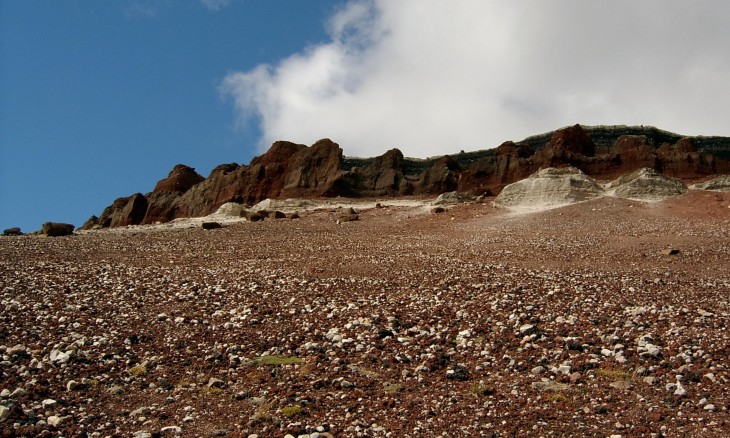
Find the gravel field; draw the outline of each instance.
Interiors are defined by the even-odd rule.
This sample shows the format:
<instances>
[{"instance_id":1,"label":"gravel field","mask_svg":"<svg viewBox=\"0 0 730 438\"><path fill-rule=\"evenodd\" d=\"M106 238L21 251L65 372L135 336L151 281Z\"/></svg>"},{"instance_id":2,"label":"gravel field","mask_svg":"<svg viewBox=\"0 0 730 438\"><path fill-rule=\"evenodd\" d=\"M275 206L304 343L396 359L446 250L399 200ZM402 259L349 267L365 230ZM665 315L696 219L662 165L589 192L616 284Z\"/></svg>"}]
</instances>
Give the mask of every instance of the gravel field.
<instances>
[{"instance_id":1,"label":"gravel field","mask_svg":"<svg viewBox=\"0 0 730 438\"><path fill-rule=\"evenodd\" d=\"M358 221L335 223L346 208L329 207L302 213L300 219L228 224L216 230L165 227L88 232L60 238L0 237L0 436L272 437L587 436L685 436L724 437L730 435L730 193L695 192L652 204L608 197L542 212L519 215L486 203L457 206L437 215L422 207L395 205L360 210Z\"/></svg>"}]
</instances>

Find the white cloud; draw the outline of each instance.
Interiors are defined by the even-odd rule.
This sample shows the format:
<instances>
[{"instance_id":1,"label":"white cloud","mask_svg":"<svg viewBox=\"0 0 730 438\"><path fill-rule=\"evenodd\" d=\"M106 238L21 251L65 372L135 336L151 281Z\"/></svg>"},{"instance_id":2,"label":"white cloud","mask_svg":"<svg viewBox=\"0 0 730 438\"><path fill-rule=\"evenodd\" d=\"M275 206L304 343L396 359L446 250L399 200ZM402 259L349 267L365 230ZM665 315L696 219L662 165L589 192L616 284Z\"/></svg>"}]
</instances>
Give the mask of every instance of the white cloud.
<instances>
[{"instance_id":1,"label":"white cloud","mask_svg":"<svg viewBox=\"0 0 730 438\"><path fill-rule=\"evenodd\" d=\"M232 0L200 0L200 2L203 6L212 11L217 11L227 7L232 3Z\"/></svg>"},{"instance_id":2,"label":"white cloud","mask_svg":"<svg viewBox=\"0 0 730 438\"><path fill-rule=\"evenodd\" d=\"M458 0L352 0L339 9L326 24L331 41L301 51L273 65L261 65L250 71L229 74L220 86L223 93L232 97L239 118L260 121L262 150L276 140L285 139L309 144L325 136L337 141L348 155L377 155L392 147L399 147L406 155L423 157L457 151L495 147L505 140L515 140L570 124L645 124L687 134L730 135L726 102L730 101L730 28L724 22L730 14L730 3L707 0L688 2L681 0L615 0L610 2L579 0Z\"/></svg>"},{"instance_id":3,"label":"white cloud","mask_svg":"<svg viewBox=\"0 0 730 438\"><path fill-rule=\"evenodd\" d=\"M123 8L126 16L131 19L142 18L147 19L156 17L162 10L169 6L169 0L136 0Z\"/></svg>"}]
</instances>

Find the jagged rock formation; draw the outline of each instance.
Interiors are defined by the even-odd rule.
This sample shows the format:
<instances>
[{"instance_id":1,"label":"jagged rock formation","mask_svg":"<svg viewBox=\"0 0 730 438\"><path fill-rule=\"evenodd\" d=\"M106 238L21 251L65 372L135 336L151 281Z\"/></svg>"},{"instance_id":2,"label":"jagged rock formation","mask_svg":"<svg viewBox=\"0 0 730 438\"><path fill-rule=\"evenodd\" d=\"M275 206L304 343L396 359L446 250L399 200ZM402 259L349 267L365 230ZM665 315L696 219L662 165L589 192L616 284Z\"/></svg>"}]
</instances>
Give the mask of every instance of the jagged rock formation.
<instances>
[{"instance_id":1,"label":"jagged rock formation","mask_svg":"<svg viewBox=\"0 0 730 438\"><path fill-rule=\"evenodd\" d=\"M526 179L507 185L496 198L495 204L506 207L532 208L541 209L570 204L598 197L603 195L603 188L594 180L575 167L564 167L562 168L549 168L538 171Z\"/></svg>"},{"instance_id":2,"label":"jagged rock formation","mask_svg":"<svg viewBox=\"0 0 730 438\"><path fill-rule=\"evenodd\" d=\"M93 217L81 228L108 227L166 222L179 217L205 216L214 212L225 203L253 204L265 199L321 197L372 197L418 195L433 195L453 191L473 195L497 195L508 184L524 179L543 168L572 166L597 179L609 180L642 168L652 169L671 177L687 179L699 179L719 173L730 173L730 137L684 137L654 128L617 126L586 127L575 125L515 142L506 142L494 149L423 159L406 158L397 148L375 158L346 158L338 144L328 139L323 139L310 146L283 141L275 142L266 153L253 159L249 165L225 164L216 167L206 179L189 167L179 164L145 196L140 193L116 200L97 218Z\"/></svg>"}]
</instances>

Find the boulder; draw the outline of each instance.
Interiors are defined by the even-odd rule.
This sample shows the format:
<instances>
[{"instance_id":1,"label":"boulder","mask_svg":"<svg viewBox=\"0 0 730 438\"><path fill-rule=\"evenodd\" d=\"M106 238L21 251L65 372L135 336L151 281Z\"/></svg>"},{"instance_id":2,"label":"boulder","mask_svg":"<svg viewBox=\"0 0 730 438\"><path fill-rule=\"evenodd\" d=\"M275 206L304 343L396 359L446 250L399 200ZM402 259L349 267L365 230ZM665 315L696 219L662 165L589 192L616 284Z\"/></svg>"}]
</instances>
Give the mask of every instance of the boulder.
<instances>
[{"instance_id":1,"label":"boulder","mask_svg":"<svg viewBox=\"0 0 730 438\"><path fill-rule=\"evenodd\" d=\"M254 222L263 221L265 216L258 212L254 211L250 211L246 213L244 217L250 222Z\"/></svg>"},{"instance_id":2,"label":"boulder","mask_svg":"<svg viewBox=\"0 0 730 438\"><path fill-rule=\"evenodd\" d=\"M338 217L337 221L338 225L340 223L359 221L359 215L355 214L345 214Z\"/></svg>"},{"instance_id":3,"label":"boulder","mask_svg":"<svg viewBox=\"0 0 730 438\"><path fill-rule=\"evenodd\" d=\"M672 248L667 248L660 251L660 254L667 256L676 255L680 253L680 250Z\"/></svg>"},{"instance_id":4,"label":"boulder","mask_svg":"<svg viewBox=\"0 0 730 438\"><path fill-rule=\"evenodd\" d=\"M3 236L19 236L23 235L20 228L18 227L14 227L6 229L3 232Z\"/></svg>"},{"instance_id":5,"label":"boulder","mask_svg":"<svg viewBox=\"0 0 730 438\"><path fill-rule=\"evenodd\" d=\"M237 203L233 202L229 202L220 206L214 214L220 216L241 217L247 210L244 204Z\"/></svg>"},{"instance_id":6,"label":"boulder","mask_svg":"<svg viewBox=\"0 0 730 438\"><path fill-rule=\"evenodd\" d=\"M56 237L63 236L72 235L75 227L71 224L63 223L47 222L42 225L42 234L51 237Z\"/></svg>"},{"instance_id":7,"label":"boulder","mask_svg":"<svg viewBox=\"0 0 730 438\"><path fill-rule=\"evenodd\" d=\"M443 193L439 195L433 203L433 205L453 205L472 202L476 199L471 196L454 191L451 192Z\"/></svg>"},{"instance_id":8,"label":"boulder","mask_svg":"<svg viewBox=\"0 0 730 438\"><path fill-rule=\"evenodd\" d=\"M276 210L268 213L268 217L271 219L284 219L287 217L286 214L280 211Z\"/></svg>"}]
</instances>

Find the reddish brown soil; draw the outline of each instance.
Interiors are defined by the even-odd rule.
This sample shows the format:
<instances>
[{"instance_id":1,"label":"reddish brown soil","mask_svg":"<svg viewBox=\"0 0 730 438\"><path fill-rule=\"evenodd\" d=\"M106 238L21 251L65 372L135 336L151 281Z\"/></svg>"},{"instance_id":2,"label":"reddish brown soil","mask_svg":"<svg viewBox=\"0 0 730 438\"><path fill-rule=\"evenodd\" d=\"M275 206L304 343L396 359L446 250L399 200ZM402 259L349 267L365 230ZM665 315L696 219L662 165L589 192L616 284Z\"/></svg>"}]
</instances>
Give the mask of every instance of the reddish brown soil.
<instances>
[{"instance_id":1,"label":"reddish brown soil","mask_svg":"<svg viewBox=\"0 0 730 438\"><path fill-rule=\"evenodd\" d=\"M728 381L730 377L730 194L693 191L686 195L656 204L605 198L540 213L516 215L483 203L456 207L442 214L429 214L420 209L391 207L361 212L359 221L335 225L339 212L326 210L303 214L301 219L244 223L208 231L197 228L159 231L95 232L62 238L0 237L0 387L8 418L0 423L0 436L130 436L135 432L187 436L329 436L727 436L730 432ZM269 365L256 362L261 355L282 355L302 361L292 365ZM53 416L63 418L56 428L44 423ZM681 251L674 256L660 254L667 247ZM58 352L70 352L68 361L58 360ZM56 400L56 406L42 406L45 399ZM208 387L211 377L222 381Z\"/></svg>"}]
</instances>

